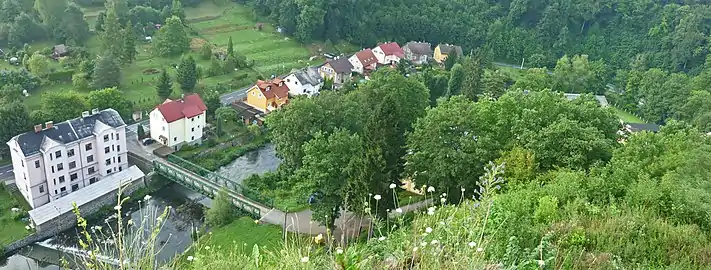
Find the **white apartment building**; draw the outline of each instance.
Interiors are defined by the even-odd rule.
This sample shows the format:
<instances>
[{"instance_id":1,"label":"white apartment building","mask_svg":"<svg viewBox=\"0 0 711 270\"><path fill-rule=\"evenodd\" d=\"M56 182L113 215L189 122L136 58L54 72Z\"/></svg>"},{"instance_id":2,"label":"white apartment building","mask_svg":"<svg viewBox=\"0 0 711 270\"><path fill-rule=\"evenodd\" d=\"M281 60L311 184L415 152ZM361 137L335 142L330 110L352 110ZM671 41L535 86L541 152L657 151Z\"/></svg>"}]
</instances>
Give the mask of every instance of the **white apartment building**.
<instances>
[{"instance_id":1,"label":"white apartment building","mask_svg":"<svg viewBox=\"0 0 711 270\"><path fill-rule=\"evenodd\" d=\"M7 144L10 149L16 185L31 207L35 208L48 203L96 182L107 176L128 168L125 132L125 124L119 114L113 109L101 110L95 109L90 112L83 112L81 117L59 123L49 122L35 126L33 131L15 136Z\"/></svg>"},{"instance_id":2,"label":"white apartment building","mask_svg":"<svg viewBox=\"0 0 711 270\"><path fill-rule=\"evenodd\" d=\"M289 94L293 96L304 95L312 96L318 94L323 85L323 80L318 72L318 68L314 67L308 67L303 69L297 70L292 70L292 73L285 77L283 81L287 86L289 90Z\"/></svg>"},{"instance_id":3,"label":"white apartment building","mask_svg":"<svg viewBox=\"0 0 711 270\"><path fill-rule=\"evenodd\" d=\"M183 144L198 144L202 142L203 130L206 124L206 112L207 108L198 94L192 94L183 97L177 100L167 100L162 104L156 107L150 114L150 128L151 138L177 151Z\"/></svg>"}]
</instances>

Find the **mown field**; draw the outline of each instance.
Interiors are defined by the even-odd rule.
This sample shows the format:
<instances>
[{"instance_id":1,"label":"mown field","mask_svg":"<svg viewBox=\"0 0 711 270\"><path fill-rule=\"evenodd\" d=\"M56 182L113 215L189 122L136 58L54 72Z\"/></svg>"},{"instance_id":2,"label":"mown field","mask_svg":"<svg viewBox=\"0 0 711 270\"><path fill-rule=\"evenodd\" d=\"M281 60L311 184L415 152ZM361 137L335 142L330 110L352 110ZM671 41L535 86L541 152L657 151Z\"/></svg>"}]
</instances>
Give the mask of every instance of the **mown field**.
<instances>
[{"instance_id":1,"label":"mown field","mask_svg":"<svg viewBox=\"0 0 711 270\"><path fill-rule=\"evenodd\" d=\"M232 91L250 85L260 77L268 77L272 75L281 75L288 72L292 69L320 63L323 57L308 61L312 54L309 48L314 46L305 46L278 33L275 27L265 22L262 31L255 29L256 21L252 20L252 12L249 8L236 4L220 6L210 3L204 3L197 7L185 9L187 17L186 24L192 39L192 50L189 54L193 55L199 66L206 70L209 66L209 60L202 60L197 53L201 45L207 42L214 44L219 50L226 50L228 39L232 37L235 50L247 57L248 61L255 60L255 65L250 69L241 70L228 74L214 77L202 78L198 81L198 88L219 84L229 83L232 87L226 91ZM122 80L121 89L139 108L149 108L160 102L156 96L154 86L158 76L153 70L165 68L174 73L180 57L167 58L155 57L151 54L151 44L139 42L137 46L138 55L134 63L122 67ZM41 105L41 93L49 91L68 91L72 89L71 83L45 85L26 99L26 104L31 110L38 109ZM102 8L98 7L84 7L85 16L91 27ZM93 36L86 45L92 53L99 53L100 41L98 36ZM31 44L32 51L53 45L47 42ZM174 96L179 96L181 92L176 83L174 83ZM1 67L5 67L8 63L0 63Z\"/></svg>"}]
</instances>

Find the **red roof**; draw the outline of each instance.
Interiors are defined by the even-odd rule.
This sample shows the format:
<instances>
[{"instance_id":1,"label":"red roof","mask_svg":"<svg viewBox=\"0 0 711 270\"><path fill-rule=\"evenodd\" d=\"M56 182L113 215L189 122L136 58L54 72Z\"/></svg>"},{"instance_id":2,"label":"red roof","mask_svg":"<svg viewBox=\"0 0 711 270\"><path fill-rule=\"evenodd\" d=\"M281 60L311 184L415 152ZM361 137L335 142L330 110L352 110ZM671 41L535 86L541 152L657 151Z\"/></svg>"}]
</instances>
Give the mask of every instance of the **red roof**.
<instances>
[{"instance_id":1,"label":"red roof","mask_svg":"<svg viewBox=\"0 0 711 270\"><path fill-rule=\"evenodd\" d=\"M394 55L398 57L404 57L404 52L398 44L394 42L392 42L388 43L382 44L378 46L384 53L386 56L389 55Z\"/></svg>"},{"instance_id":2,"label":"red roof","mask_svg":"<svg viewBox=\"0 0 711 270\"><path fill-rule=\"evenodd\" d=\"M264 96L269 99L275 96L281 98L288 97L289 88L288 87L281 78L275 78L270 81L266 81L260 80L257 81L256 85Z\"/></svg>"},{"instance_id":3,"label":"red roof","mask_svg":"<svg viewBox=\"0 0 711 270\"><path fill-rule=\"evenodd\" d=\"M367 67L373 64L377 64L377 59L373 53L371 49L365 49L355 54L364 67Z\"/></svg>"},{"instance_id":4,"label":"red roof","mask_svg":"<svg viewBox=\"0 0 711 270\"><path fill-rule=\"evenodd\" d=\"M175 100L166 102L156 107L161 113L166 121L166 122L170 123L184 118L191 118L199 115L203 113L208 109L198 94L192 94L183 97L182 99Z\"/></svg>"}]
</instances>

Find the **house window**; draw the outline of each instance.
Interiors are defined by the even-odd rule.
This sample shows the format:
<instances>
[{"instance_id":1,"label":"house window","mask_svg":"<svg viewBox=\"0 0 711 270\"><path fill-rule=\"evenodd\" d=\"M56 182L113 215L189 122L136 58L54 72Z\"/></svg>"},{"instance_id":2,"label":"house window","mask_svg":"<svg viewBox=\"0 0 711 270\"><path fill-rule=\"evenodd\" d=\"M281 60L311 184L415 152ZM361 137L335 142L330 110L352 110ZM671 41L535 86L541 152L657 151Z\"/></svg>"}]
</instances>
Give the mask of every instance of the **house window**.
<instances>
[{"instance_id":1,"label":"house window","mask_svg":"<svg viewBox=\"0 0 711 270\"><path fill-rule=\"evenodd\" d=\"M21 166L24 167L24 160L21 160ZM50 153L50 155L51 155L51 154Z\"/></svg>"},{"instance_id":2,"label":"house window","mask_svg":"<svg viewBox=\"0 0 711 270\"><path fill-rule=\"evenodd\" d=\"M122 167L118 167L119 172L122 171Z\"/></svg>"},{"instance_id":3,"label":"house window","mask_svg":"<svg viewBox=\"0 0 711 270\"><path fill-rule=\"evenodd\" d=\"M97 178L93 177L89 179L89 183L92 184L98 181L95 179Z\"/></svg>"},{"instance_id":4,"label":"house window","mask_svg":"<svg viewBox=\"0 0 711 270\"><path fill-rule=\"evenodd\" d=\"M55 191L55 195L59 194L58 193L56 189L53 191Z\"/></svg>"},{"instance_id":5,"label":"house window","mask_svg":"<svg viewBox=\"0 0 711 270\"><path fill-rule=\"evenodd\" d=\"M191 121L194 122L195 120L195 118L191 118Z\"/></svg>"},{"instance_id":6,"label":"house window","mask_svg":"<svg viewBox=\"0 0 711 270\"><path fill-rule=\"evenodd\" d=\"M39 193L44 193L44 188L41 184L41 186L39 186Z\"/></svg>"},{"instance_id":7,"label":"house window","mask_svg":"<svg viewBox=\"0 0 711 270\"><path fill-rule=\"evenodd\" d=\"M110 165L111 163L111 159L106 159L105 163L106 165Z\"/></svg>"},{"instance_id":8,"label":"house window","mask_svg":"<svg viewBox=\"0 0 711 270\"><path fill-rule=\"evenodd\" d=\"M93 155L89 155L88 157L87 155L87 163L90 163L94 161Z\"/></svg>"},{"instance_id":9,"label":"house window","mask_svg":"<svg viewBox=\"0 0 711 270\"><path fill-rule=\"evenodd\" d=\"M50 152L50 154L49 157L50 155L50 160L53 160L53 156ZM24 164L23 162L23 166L24 168Z\"/></svg>"},{"instance_id":10,"label":"house window","mask_svg":"<svg viewBox=\"0 0 711 270\"><path fill-rule=\"evenodd\" d=\"M55 170L54 166L51 166L51 172L54 173L55 171Z\"/></svg>"},{"instance_id":11,"label":"house window","mask_svg":"<svg viewBox=\"0 0 711 270\"><path fill-rule=\"evenodd\" d=\"M194 136L192 136L191 139L191 141L194 140Z\"/></svg>"},{"instance_id":12,"label":"house window","mask_svg":"<svg viewBox=\"0 0 711 270\"><path fill-rule=\"evenodd\" d=\"M109 135L107 134L108 135L104 135L104 142L107 142L109 139Z\"/></svg>"},{"instance_id":13,"label":"house window","mask_svg":"<svg viewBox=\"0 0 711 270\"><path fill-rule=\"evenodd\" d=\"M70 177L70 181L75 181L78 177L77 173L73 173L75 174L71 174Z\"/></svg>"},{"instance_id":14,"label":"house window","mask_svg":"<svg viewBox=\"0 0 711 270\"><path fill-rule=\"evenodd\" d=\"M63 163L59 163L58 165L57 163L57 171L62 171L63 169Z\"/></svg>"},{"instance_id":15,"label":"house window","mask_svg":"<svg viewBox=\"0 0 711 270\"><path fill-rule=\"evenodd\" d=\"M112 145L111 147L112 151L115 151L115 145Z\"/></svg>"},{"instance_id":16,"label":"house window","mask_svg":"<svg viewBox=\"0 0 711 270\"><path fill-rule=\"evenodd\" d=\"M119 155L118 159L118 163L121 163L121 158Z\"/></svg>"},{"instance_id":17,"label":"house window","mask_svg":"<svg viewBox=\"0 0 711 270\"><path fill-rule=\"evenodd\" d=\"M79 189L79 185L78 184L74 184L73 186L72 184L72 191L77 191Z\"/></svg>"},{"instance_id":18,"label":"house window","mask_svg":"<svg viewBox=\"0 0 711 270\"><path fill-rule=\"evenodd\" d=\"M195 130L194 126L192 129L191 127L191 131L194 132Z\"/></svg>"},{"instance_id":19,"label":"house window","mask_svg":"<svg viewBox=\"0 0 711 270\"><path fill-rule=\"evenodd\" d=\"M73 157L75 153L74 154L74 149L71 149L67 151L67 156L69 157Z\"/></svg>"},{"instance_id":20,"label":"house window","mask_svg":"<svg viewBox=\"0 0 711 270\"><path fill-rule=\"evenodd\" d=\"M110 168L109 170L107 170L106 174L107 172L107 174L111 174L112 172Z\"/></svg>"},{"instance_id":21,"label":"house window","mask_svg":"<svg viewBox=\"0 0 711 270\"><path fill-rule=\"evenodd\" d=\"M90 143L85 146L85 150L88 151L92 150L92 144Z\"/></svg>"},{"instance_id":22,"label":"house window","mask_svg":"<svg viewBox=\"0 0 711 270\"><path fill-rule=\"evenodd\" d=\"M256 96L256 92L253 91L252 94L254 96Z\"/></svg>"},{"instance_id":23,"label":"house window","mask_svg":"<svg viewBox=\"0 0 711 270\"><path fill-rule=\"evenodd\" d=\"M59 179L59 182L60 184L65 182L65 177L63 176L61 176L57 179Z\"/></svg>"},{"instance_id":24,"label":"house window","mask_svg":"<svg viewBox=\"0 0 711 270\"><path fill-rule=\"evenodd\" d=\"M166 129L165 125L164 127L163 125L162 130L165 131Z\"/></svg>"},{"instance_id":25,"label":"house window","mask_svg":"<svg viewBox=\"0 0 711 270\"><path fill-rule=\"evenodd\" d=\"M118 152L122 151L120 149L120 145L117 145L116 147L116 151Z\"/></svg>"},{"instance_id":26,"label":"house window","mask_svg":"<svg viewBox=\"0 0 711 270\"><path fill-rule=\"evenodd\" d=\"M36 162L35 160L35 168L39 168L40 167L40 163L38 159Z\"/></svg>"},{"instance_id":27,"label":"house window","mask_svg":"<svg viewBox=\"0 0 711 270\"><path fill-rule=\"evenodd\" d=\"M105 147L105 153L109 153L110 151L110 147L106 146L108 147Z\"/></svg>"},{"instance_id":28,"label":"house window","mask_svg":"<svg viewBox=\"0 0 711 270\"><path fill-rule=\"evenodd\" d=\"M115 138L114 137L114 134L113 133L109 134L111 135L111 139Z\"/></svg>"},{"instance_id":29,"label":"house window","mask_svg":"<svg viewBox=\"0 0 711 270\"><path fill-rule=\"evenodd\" d=\"M66 192L66 187L61 187L60 190L60 192Z\"/></svg>"},{"instance_id":30,"label":"house window","mask_svg":"<svg viewBox=\"0 0 711 270\"><path fill-rule=\"evenodd\" d=\"M53 184L56 186L57 185L56 178L53 179Z\"/></svg>"},{"instance_id":31,"label":"house window","mask_svg":"<svg viewBox=\"0 0 711 270\"><path fill-rule=\"evenodd\" d=\"M119 133L116 133L116 140L119 140Z\"/></svg>"},{"instance_id":32,"label":"house window","mask_svg":"<svg viewBox=\"0 0 711 270\"><path fill-rule=\"evenodd\" d=\"M77 162L73 161L69 163L69 168L70 170L76 168L76 163Z\"/></svg>"},{"instance_id":33,"label":"house window","mask_svg":"<svg viewBox=\"0 0 711 270\"><path fill-rule=\"evenodd\" d=\"M177 137L174 137L174 141L177 141Z\"/></svg>"},{"instance_id":34,"label":"house window","mask_svg":"<svg viewBox=\"0 0 711 270\"><path fill-rule=\"evenodd\" d=\"M94 167L90 167L88 170L88 174L90 175L95 173L95 169Z\"/></svg>"}]
</instances>

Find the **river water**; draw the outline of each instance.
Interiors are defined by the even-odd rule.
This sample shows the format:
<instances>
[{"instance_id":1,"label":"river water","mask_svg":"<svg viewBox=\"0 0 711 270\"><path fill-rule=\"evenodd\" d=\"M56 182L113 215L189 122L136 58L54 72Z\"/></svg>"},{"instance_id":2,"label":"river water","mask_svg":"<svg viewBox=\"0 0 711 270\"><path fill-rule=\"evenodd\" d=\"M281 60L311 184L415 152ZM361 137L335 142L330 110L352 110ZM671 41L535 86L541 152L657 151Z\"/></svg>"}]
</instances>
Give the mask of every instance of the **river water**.
<instances>
[{"instance_id":1,"label":"river water","mask_svg":"<svg viewBox=\"0 0 711 270\"><path fill-rule=\"evenodd\" d=\"M124 220L132 220L132 224L140 224L144 221L151 223L166 207L171 206L170 213L167 220L165 221L158 236L156 246L162 248L156 258L161 262L166 262L185 251L192 243L191 233L192 229L200 226L202 217L202 205L211 205L211 201L203 195L173 183L155 192L146 200L126 208L127 212ZM60 269L59 264L60 257L72 260L67 254L78 252L77 230L72 229L44 242L34 244L22 250L17 254L12 256L5 262L0 262L0 270L51 270ZM250 152L218 170L219 173L239 183L252 174L262 174L266 172L276 170L281 162L276 156L275 147L269 143L267 146L256 151ZM89 221L89 228L99 226L107 230L111 226L116 224L116 216L106 216ZM107 238L102 243L111 246L111 239Z\"/></svg>"}]
</instances>

